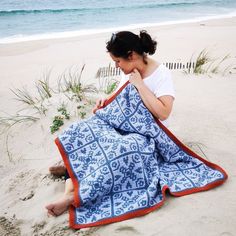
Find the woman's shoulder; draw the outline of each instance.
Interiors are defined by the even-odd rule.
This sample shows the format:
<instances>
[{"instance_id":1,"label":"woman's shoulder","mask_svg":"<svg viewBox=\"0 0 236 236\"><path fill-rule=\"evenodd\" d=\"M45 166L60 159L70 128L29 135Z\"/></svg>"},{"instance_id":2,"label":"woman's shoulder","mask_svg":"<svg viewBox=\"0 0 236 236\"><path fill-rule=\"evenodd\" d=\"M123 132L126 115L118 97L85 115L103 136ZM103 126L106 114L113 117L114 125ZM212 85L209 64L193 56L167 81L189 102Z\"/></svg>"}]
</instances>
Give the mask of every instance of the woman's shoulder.
<instances>
[{"instance_id":1,"label":"woman's shoulder","mask_svg":"<svg viewBox=\"0 0 236 236\"><path fill-rule=\"evenodd\" d=\"M170 73L169 67L168 69L164 63L159 63L159 65L157 69L157 71L159 71L165 73Z\"/></svg>"},{"instance_id":2,"label":"woman's shoulder","mask_svg":"<svg viewBox=\"0 0 236 236\"><path fill-rule=\"evenodd\" d=\"M147 77L147 79L150 78L161 80L164 78L166 78L166 77L171 79L171 74L169 69L162 63L158 63L158 65L151 75Z\"/></svg>"}]
</instances>

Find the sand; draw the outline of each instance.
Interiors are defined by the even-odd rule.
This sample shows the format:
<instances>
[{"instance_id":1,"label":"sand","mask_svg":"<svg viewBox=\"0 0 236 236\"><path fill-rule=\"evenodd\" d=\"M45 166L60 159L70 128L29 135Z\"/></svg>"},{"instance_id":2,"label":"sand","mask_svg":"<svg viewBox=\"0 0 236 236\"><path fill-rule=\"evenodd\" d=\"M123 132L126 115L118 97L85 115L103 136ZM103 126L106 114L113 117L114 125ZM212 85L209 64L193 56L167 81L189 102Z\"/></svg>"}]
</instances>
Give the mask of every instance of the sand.
<instances>
[{"instance_id":1,"label":"sand","mask_svg":"<svg viewBox=\"0 0 236 236\"><path fill-rule=\"evenodd\" d=\"M33 123L19 123L0 136L1 153L0 166L1 190L0 200L1 204L0 213L0 235L64 235L92 235L96 236L109 235L113 236L118 235L185 236L189 235L224 236L236 235L235 223L236 219L235 187L236 177L236 103L236 70L232 69L236 64L236 17L200 22L145 28L159 41L157 53L153 57L161 62L187 62L192 56L198 54L202 49L207 49L213 58L222 58L230 53L230 58L225 61L217 74L210 73L201 75L185 74L181 71L172 71L173 78L176 91L176 98L172 114L170 130L181 140L210 161L218 164L227 171L229 178L225 184L209 191L178 198L168 197L164 205L159 209L145 216L113 224L77 231L68 228L68 213L56 218L47 216L44 206L58 198L62 194L64 186L64 179L54 179L48 172L48 167L61 160L59 152L54 144L54 140L58 133L50 134L50 128L53 118L57 113L57 106L67 98L56 95L48 100L45 105L48 109L45 115L37 115L40 119ZM20 110L25 107L15 100L10 88L18 88L27 87L31 92L36 94L34 83L48 70L52 69L50 83L55 86L57 78L63 71L72 66L80 68L85 64L85 69L82 77L84 82L98 84L95 74L99 67L106 66L112 62L105 50L105 42L110 38L110 32L101 34L63 39L44 40L0 45L0 117L6 117L18 113L31 115L35 112L31 110ZM65 120L64 128L78 118L73 113L70 120ZM85 104L88 117L92 106L89 101ZM67 100L69 109L73 110L75 105ZM231 69L226 71L227 66Z\"/></svg>"}]
</instances>

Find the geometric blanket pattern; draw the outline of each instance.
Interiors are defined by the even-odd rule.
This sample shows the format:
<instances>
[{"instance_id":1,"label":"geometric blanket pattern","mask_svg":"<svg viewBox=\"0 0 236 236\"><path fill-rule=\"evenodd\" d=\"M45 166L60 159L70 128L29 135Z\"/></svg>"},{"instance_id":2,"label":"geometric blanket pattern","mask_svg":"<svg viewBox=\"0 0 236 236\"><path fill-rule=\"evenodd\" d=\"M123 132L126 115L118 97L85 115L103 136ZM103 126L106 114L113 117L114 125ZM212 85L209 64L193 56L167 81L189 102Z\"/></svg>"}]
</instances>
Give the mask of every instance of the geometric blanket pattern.
<instances>
[{"instance_id":1,"label":"geometric blanket pattern","mask_svg":"<svg viewBox=\"0 0 236 236\"><path fill-rule=\"evenodd\" d=\"M60 151L67 169L75 187L74 193L75 203L70 208L70 226L76 229L100 225L123 220L146 214L158 208L163 204L165 197L165 192L167 188L172 195L179 196L210 189L223 183L227 178L226 172L220 167L203 159L180 142L168 129L155 119L143 103L136 88L127 82L107 103L103 109L99 109L96 114L87 119L74 123L61 134L55 141Z\"/></svg>"}]
</instances>

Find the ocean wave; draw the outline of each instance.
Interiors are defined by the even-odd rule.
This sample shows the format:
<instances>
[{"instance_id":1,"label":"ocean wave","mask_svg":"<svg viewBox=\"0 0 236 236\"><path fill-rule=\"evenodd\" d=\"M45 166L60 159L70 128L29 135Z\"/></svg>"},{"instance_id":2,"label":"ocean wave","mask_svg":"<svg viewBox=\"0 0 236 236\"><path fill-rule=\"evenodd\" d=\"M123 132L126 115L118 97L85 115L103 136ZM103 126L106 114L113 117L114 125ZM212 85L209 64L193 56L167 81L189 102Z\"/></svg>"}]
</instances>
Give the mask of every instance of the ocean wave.
<instances>
[{"instance_id":1,"label":"ocean wave","mask_svg":"<svg viewBox=\"0 0 236 236\"><path fill-rule=\"evenodd\" d=\"M22 35L24 34L13 35L9 37L0 38L0 45L3 44L7 44L23 42L30 41L40 40L53 39L68 38L81 36L88 35L93 35L103 33L108 33L117 32L123 30L145 29L147 27L154 27L168 25L183 24L190 23L194 23L208 20L221 19L225 19L229 18L236 17L236 11L234 11L227 14L216 15L212 16L206 16L188 19L183 20L165 21L157 23L150 23L132 24L123 26L107 28L95 29L89 29L74 31L55 32L38 34L32 35Z\"/></svg>"},{"instance_id":2,"label":"ocean wave","mask_svg":"<svg viewBox=\"0 0 236 236\"><path fill-rule=\"evenodd\" d=\"M51 9L20 9L4 10L0 10L0 16L4 15L25 14L33 14L52 13L56 13L77 12L83 12L94 11L98 10L101 11L122 10L127 9L127 10L154 8L164 8L180 6L181 7L185 6L202 5L203 3L207 4L212 2L209 0L201 2L197 1L193 1L189 2L184 1L180 2L154 3L142 4L132 5L120 6L102 7L96 6L98 7L71 8ZM221 1L215 1L215 3L219 2Z\"/></svg>"}]
</instances>

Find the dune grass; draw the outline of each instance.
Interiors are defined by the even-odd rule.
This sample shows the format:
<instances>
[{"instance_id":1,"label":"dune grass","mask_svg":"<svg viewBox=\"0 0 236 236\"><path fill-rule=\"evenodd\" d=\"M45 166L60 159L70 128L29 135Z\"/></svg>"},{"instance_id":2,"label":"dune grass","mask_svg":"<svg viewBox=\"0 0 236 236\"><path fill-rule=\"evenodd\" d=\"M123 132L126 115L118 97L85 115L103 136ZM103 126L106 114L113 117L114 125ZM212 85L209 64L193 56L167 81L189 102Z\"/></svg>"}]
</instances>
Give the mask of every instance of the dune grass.
<instances>
[{"instance_id":1,"label":"dune grass","mask_svg":"<svg viewBox=\"0 0 236 236\"><path fill-rule=\"evenodd\" d=\"M58 81L58 92L61 93L65 93L66 96L71 100L75 99L77 101L81 101L85 98L85 94L88 93L93 93L98 91L96 87L94 86L95 85L82 83L82 74L84 70L85 66L85 63L80 70L76 68L75 69L72 67L66 70L59 76Z\"/></svg>"},{"instance_id":2,"label":"dune grass","mask_svg":"<svg viewBox=\"0 0 236 236\"><path fill-rule=\"evenodd\" d=\"M116 90L118 83L118 81L113 80L109 80L109 81L104 90L105 94L110 94Z\"/></svg>"},{"instance_id":3,"label":"dune grass","mask_svg":"<svg viewBox=\"0 0 236 236\"><path fill-rule=\"evenodd\" d=\"M107 94L112 94L110 93L114 92L118 85L118 81L111 76L106 76L108 77L99 77L99 91L104 93Z\"/></svg>"},{"instance_id":4,"label":"dune grass","mask_svg":"<svg viewBox=\"0 0 236 236\"><path fill-rule=\"evenodd\" d=\"M9 129L15 125L20 123L31 122L35 122L40 119L37 117L32 116L18 115L13 115L15 116L1 117L0 118L0 125L4 126L5 128ZM3 132L0 133L1 135Z\"/></svg>"},{"instance_id":5,"label":"dune grass","mask_svg":"<svg viewBox=\"0 0 236 236\"><path fill-rule=\"evenodd\" d=\"M207 49L203 49L197 56L195 62L196 60L195 65L193 69L190 68L184 71L185 73L190 74L190 73L197 74L214 74L221 73L224 75L231 72L234 66L234 65L227 66L226 68L223 68L223 65L225 61L231 58L229 54L226 55L221 58L216 59L212 58L209 51ZM190 60L191 61L193 61L194 56L193 54Z\"/></svg>"},{"instance_id":6,"label":"dune grass","mask_svg":"<svg viewBox=\"0 0 236 236\"><path fill-rule=\"evenodd\" d=\"M16 88L18 89L10 89L13 94L15 95L15 99L26 105L27 105L27 109L29 107L34 109L35 110L40 114L44 114L45 115L47 110L45 106L43 104L43 99L38 98L33 96L24 86L22 89Z\"/></svg>"},{"instance_id":7,"label":"dune grass","mask_svg":"<svg viewBox=\"0 0 236 236\"><path fill-rule=\"evenodd\" d=\"M205 49L200 52L200 53L197 57L195 67L193 71L193 73L198 74L202 74L208 72L204 69L204 65L205 65L212 60L210 59L209 54Z\"/></svg>"},{"instance_id":8,"label":"dune grass","mask_svg":"<svg viewBox=\"0 0 236 236\"><path fill-rule=\"evenodd\" d=\"M15 96L15 99L27 106L25 109L32 108L37 111L40 115L44 114L45 116L50 106L54 104L48 101L52 98L61 94L65 96L69 101L73 102L77 102L86 101L87 104L92 104L87 97L87 93L97 93L98 89L92 84L85 84L82 75L85 68L85 64L81 67L83 68L71 67L67 69L58 77L57 82L57 88L50 86L51 74L52 70L45 71L39 80L35 82L35 86L32 90L36 89L36 93L30 92L24 87L21 89L18 88L14 89L10 89ZM62 120L71 118L67 110L65 103L63 103L58 109L59 115L54 116L54 119L57 124L62 124ZM86 112L82 110L77 113L81 118L85 118ZM58 118L62 115L62 119ZM111 86L110 90L114 88Z\"/></svg>"},{"instance_id":9,"label":"dune grass","mask_svg":"<svg viewBox=\"0 0 236 236\"><path fill-rule=\"evenodd\" d=\"M44 72L39 80L34 83L32 87L28 89L24 86L21 88L10 88L10 91L13 93L15 101L16 100L25 107L19 106L21 110L16 111L16 115L7 115L0 116L0 135L5 135L4 141L6 147L6 151L9 161L13 162L13 157L10 151L9 146L10 139L15 126L21 123L36 122L43 118L44 119L52 119L52 124L49 128L52 134L58 130L64 123L64 121L70 119L72 112L74 116L84 119L87 113L86 112L85 106L92 106L93 102L87 97L88 93L94 93L99 91L93 84L85 84L82 76L85 66L84 64L81 69L77 68L70 68L58 78L57 84L53 86L49 83L52 81L52 70L48 70ZM67 106L67 102L70 102L70 111ZM58 107L55 113L55 106ZM58 103L62 104L58 106Z\"/></svg>"},{"instance_id":10,"label":"dune grass","mask_svg":"<svg viewBox=\"0 0 236 236\"><path fill-rule=\"evenodd\" d=\"M117 87L119 81L118 81L116 77L119 76L116 72L117 68L113 68L110 63L109 66L106 68L101 68L97 71L96 78L98 79L99 87L99 91L102 92L106 94L110 94L115 91L115 90ZM100 72L103 71L102 73Z\"/></svg>"},{"instance_id":11,"label":"dune grass","mask_svg":"<svg viewBox=\"0 0 236 236\"><path fill-rule=\"evenodd\" d=\"M39 118L32 116L14 115L16 116L12 116L0 117L0 126L1 126L5 127L1 131L0 135L6 134L5 142L6 150L9 162L13 162L14 160L9 148L9 140L10 132L11 128L12 128L16 125L20 123L31 122L35 122L40 119Z\"/></svg>"},{"instance_id":12,"label":"dune grass","mask_svg":"<svg viewBox=\"0 0 236 236\"><path fill-rule=\"evenodd\" d=\"M37 111L41 115L46 115L48 108L45 101L51 98L56 94L62 94L72 101L74 100L77 102L81 101L86 98L86 93L95 93L99 91L94 85L90 84L85 84L82 78L82 74L84 70L85 66L84 64L81 69L75 68L71 68L67 69L58 77L57 84L57 88L53 88L49 83L51 76L51 70L44 72L41 79L38 80L35 84L36 93L31 92L25 87L21 88L10 88L11 92L15 95L15 99L26 105L26 109L31 108ZM113 88L111 86L110 90Z\"/></svg>"},{"instance_id":13,"label":"dune grass","mask_svg":"<svg viewBox=\"0 0 236 236\"><path fill-rule=\"evenodd\" d=\"M53 89L50 87L49 82L50 77L51 73L51 69L47 71L42 74L42 78L35 82L35 87L37 92L35 96L33 95L24 87L21 89L18 88L10 89L13 94L15 95L15 99L37 111L40 114L46 114L47 109L44 104L43 106L43 101L52 97Z\"/></svg>"},{"instance_id":14,"label":"dune grass","mask_svg":"<svg viewBox=\"0 0 236 236\"><path fill-rule=\"evenodd\" d=\"M52 91L53 93L52 89L49 84L50 74L51 76L51 70L44 72L42 76L42 79L38 80L35 84L36 87L39 95L42 101L43 100L46 98L48 98L52 97Z\"/></svg>"}]
</instances>

